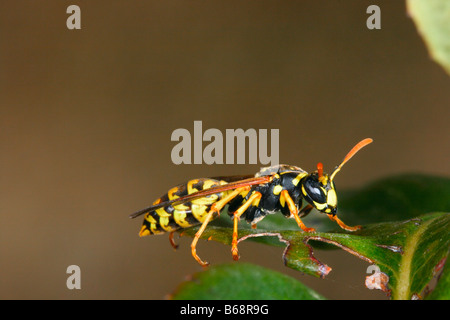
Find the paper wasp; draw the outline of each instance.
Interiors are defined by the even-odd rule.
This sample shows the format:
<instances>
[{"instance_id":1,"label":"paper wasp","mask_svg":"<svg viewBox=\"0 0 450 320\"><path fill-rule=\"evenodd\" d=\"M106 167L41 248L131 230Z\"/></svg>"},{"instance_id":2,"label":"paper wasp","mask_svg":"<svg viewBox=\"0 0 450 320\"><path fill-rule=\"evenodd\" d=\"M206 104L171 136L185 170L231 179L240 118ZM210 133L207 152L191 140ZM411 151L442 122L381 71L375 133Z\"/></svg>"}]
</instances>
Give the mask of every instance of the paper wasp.
<instances>
[{"instance_id":1,"label":"paper wasp","mask_svg":"<svg viewBox=\"0 0 450 320\"><path fill-rule=\"evenodd\" d=\"M171 189L164 195L148 207L132 214L131 219L146 213L139 235L144 236L170 232L169 238L172 245L176 247L173 241L173 231L201 224L191 244L192 255L203 267L209 264L201 260L196 252L196 244L210 221L218 217L223 208L228 204L228 212L233 221L232 255L234 260L239 260L237 244L238 240L238 222L242 215L253 227L267 215L280 212L286 217L294 218L300 228L305 232L315 232L314 228L307 228L300 218L306 216L314 208L326 214L342 228L349 231L357 231L361 226L349 227L337 217L337 197L335 189L334 179L345 163L351 159L359 150L374 141L368 138L357 143L334 170L331 175L324 173L322 163L317 163L317 171L309 173L296 166L282 165L262 168L255 176L241 176L194 179ZM302 208L302 201L306 200L306 205Z\"/></svg>"}]
</instances>

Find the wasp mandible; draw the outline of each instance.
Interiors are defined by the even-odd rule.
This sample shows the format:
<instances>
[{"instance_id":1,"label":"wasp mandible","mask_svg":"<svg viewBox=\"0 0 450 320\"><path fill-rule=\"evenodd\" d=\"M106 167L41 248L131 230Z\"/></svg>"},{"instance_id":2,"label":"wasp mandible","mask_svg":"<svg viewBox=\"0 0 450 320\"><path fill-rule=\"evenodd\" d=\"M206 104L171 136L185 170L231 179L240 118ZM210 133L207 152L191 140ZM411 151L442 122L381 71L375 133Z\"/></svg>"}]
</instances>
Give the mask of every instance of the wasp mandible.
<instances>
[{"instance_id":1,"label":"wasp mandible","mask_svg":"<svg viewBox=\"0 0 450 320\"><path fill-rule=\"evenodd\" d=\"M172 245L176 247L173 238L173 233L177 230L186 228L196 225L201 225L191 244L192 255L200 265L205 266L209 263L202 261L196 252L197 242L210 221L218 217L223 208L228 204L228 212L233 221L232 254L234 261L239 259L237 244L238 240L238 222L241 216L255 228L257 223L269 214L280 212L287 218L294 218L300 228L305 232L315 232L315 228L307 228L300 218L305 217L314 208L321 212L326 214L343 229L354 232L362 227L358 226L351 227L347 225L337 217L337 198L334 179L343 166L347 162L361 149L372 142L371 138L366 138L355 145L330 175L324 173L322 163L317 163L317 171L309 173L296 166L286 165L279 165L263 168L255 175L208 178L194 179L171 189L150 206L134 213L129 217L134 218L146 214L139 235L144 236L170 232L169 238ZM303 200L307 203L303 207Z\"/></svg>"}]
</instances>

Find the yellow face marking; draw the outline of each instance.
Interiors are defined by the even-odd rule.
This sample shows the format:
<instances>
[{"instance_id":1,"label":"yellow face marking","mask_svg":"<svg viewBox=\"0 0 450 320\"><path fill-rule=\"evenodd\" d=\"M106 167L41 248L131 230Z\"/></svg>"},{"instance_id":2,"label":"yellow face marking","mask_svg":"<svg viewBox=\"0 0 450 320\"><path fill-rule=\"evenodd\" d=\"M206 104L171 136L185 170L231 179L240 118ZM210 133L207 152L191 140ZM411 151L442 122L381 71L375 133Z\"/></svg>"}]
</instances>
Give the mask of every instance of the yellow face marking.
<instances>
[{"instance_id":1,"label":"yellow face marking","mask_svg":"<svg viewBox=\"0 0 450 320\"><path fill-rule=\"evenodd\" d=\"M283 189L284 188L280 185L276 185L273 190L273 194L275 195L279 195Z\"/></svg>"},{"instance_id":2,"label":"yellow face marking","mask_svg":"<svg viewBox=\"0 0 450 320\"><path fill-rule=\"evenodd\" d=\"M332 189L328 191L327 198L327 202L329 206L336 207L337 205L337 197L336 193L334 189Z\"/></svg>"},{"instance_id":3,"label":"yellow face marking","mask_svg":"<svg viewBox=\"0 0 450 320\"><path fill-rule=\"evenodd\" d=\"M324 210L327 206L327 204L326 203L322 204L323 203L318 203L314 201L314 205L316 209L320 211Z\"/></svg>"}]
</instances>

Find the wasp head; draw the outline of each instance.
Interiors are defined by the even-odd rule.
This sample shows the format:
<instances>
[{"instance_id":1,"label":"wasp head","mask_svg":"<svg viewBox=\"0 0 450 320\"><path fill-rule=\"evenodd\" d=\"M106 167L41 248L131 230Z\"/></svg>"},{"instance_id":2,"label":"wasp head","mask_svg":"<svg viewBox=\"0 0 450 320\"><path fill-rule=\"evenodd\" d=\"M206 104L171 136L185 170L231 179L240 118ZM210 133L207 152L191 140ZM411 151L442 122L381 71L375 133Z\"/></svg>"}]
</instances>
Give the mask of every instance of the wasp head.
<instances>
[{"instance_id":1,"label":"wasp head","mask_svg":"<svg viewBox=\"0 0 450 320\"><path fill-rule=\"evenodd\" d=\"M305 177L302 184L302 193L305 199L318 210L320 211L334 216L337 211L337 197L334 182L333 183L334 178L344 165L347 162L361 149L373 141L370 137L362 140L353 147L338 166L334 170L330 176L323 173L323 167L322 163L318 163L316 172L310 174Z\"/></svg>"},{"instance_id":2,"label":"wasp head","mask_svg":"<svg viewBox=\"0 0 450 320\"><path fill-rule=\"evenodd\" d=\"M306 201L316 208L318 210L326 214L335 215L337 211L337 198L336 191L334 183L327 174L323 173L323 168L321 162L318 165L318 171L310 174L304 178L302 185L302 193Z\"/></svg>"}]
</instances>

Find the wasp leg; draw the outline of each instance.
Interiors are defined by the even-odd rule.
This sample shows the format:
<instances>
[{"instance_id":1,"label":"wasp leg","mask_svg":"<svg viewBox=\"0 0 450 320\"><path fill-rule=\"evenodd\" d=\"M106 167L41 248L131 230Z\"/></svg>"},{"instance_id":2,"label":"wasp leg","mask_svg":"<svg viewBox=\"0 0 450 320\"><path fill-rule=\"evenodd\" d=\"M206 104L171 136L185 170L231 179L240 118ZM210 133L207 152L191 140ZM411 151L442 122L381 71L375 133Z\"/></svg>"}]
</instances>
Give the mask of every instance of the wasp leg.
<instances>
[{"instance_id":1,"label":"wasp leg","mask_svg":"<svg viewBox=\"0 0 450 320\"><path fill-rule=\"evenodd\" d=\"M175 250L178 249L179 245L174 241L174 235L175 231L173 231L169 233L169 239L170 243Z\"/></svg>"},{"instance_id":2,"label":"wasp leg","mask_svg":"<svg viewBox=\"0 0 450 320\"><path fill-rule=\"evenodd\" d=\"M315 228L307 228L301 220L298 214L298 210L293 200L286 189L281 191L281 196L283 196L288 206L291 213L294 217L299 227L305 232L315 232ZM308 212L309 213L310 209Z\"/></svg>"},{"instance_id":3,"label":"wasp leg","mask_svg":"<svg viewBox=\"0 0 450 320\"><path fill-rule=\"evenodd\" d=\"M361 229L363 227L358 225L353 227L349 226L348 226L335 215L331 215L329 214L328 216L331 220L336 222L341 228L346 230L349 231L356 231Z\"/></svg>"},{"instance_id":4,"label":"wasp leg","mask_svg":"<svg viewBox=\"0 0 450 320\"><path fill-rule=\"evenodd\" d=\"M252 223L251 225L251 229L257 229L257 224L256 223Z\"/></svg>"},{"instance_id":5,"label":"wasp leg","mask_svg":"<svg viewBox=\"0 0 450 320\"><path fill-rule=\"evenodd\" d=\"M310 204L306 205L299 213L299 217L305 217L310 213L313 208L314 207Z\"/></svg>"},{"instance_id":6,"label":"wasp leg","mask_svg":"<svg viewBox=\"0 0 450 320\"><path fill-rule=\"evenodd\" d=\"M206 228L207 224L212 220L214 213L220 214L220 212L226 204L238 195L244 191L250 190L249 186L244 187L240 188L234 190L228 195L222 199L212 205L210 210L206 216L205 219L200 228L195 235L193 240L191 244L191 251L192 255L199 264L205 267L210 264L201 260L198 256L196 252L196 246L199 239Z\"/></svg>"},{"instance_id":7,"label":"wasp leg","mask_svg":"<svg viewBox=\"0 0 450 320\"><path fill-rule=\"evenodd\" d=\"M262 196L261 192L256 192L250 196L248 200L237 209L234 213L234 226L233 230L232 247L231 249L233 258L235 261L239 260L238 247L237 249L238 227L238 222L241 216L255 200L259 200Z\"/></svg>"}]
</instances>

